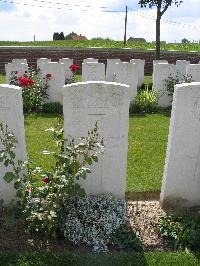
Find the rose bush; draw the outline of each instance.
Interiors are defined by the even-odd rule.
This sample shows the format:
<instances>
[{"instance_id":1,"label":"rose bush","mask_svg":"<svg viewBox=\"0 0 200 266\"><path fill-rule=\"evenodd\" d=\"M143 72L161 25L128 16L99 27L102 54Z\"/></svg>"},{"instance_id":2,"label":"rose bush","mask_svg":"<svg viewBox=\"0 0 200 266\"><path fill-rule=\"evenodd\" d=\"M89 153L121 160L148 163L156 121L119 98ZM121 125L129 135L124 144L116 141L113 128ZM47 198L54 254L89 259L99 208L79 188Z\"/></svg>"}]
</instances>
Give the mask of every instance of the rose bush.
<instances>
[{"instance_id":1,"label":"rose bush","mask_svg":"<svg viewBox=\"0 0 200 266\"><path fill-rule=\"evenodd\" d=\"M66 80L66 84L69 84L77 82L76 76L75 76L78 70L79 72L80 68L79 65L73 64L68 68L72 71L72 77L71 78Z\"/></svg>"},{"instance_id":2,"label":"rose bush","mask_svg":"<svg viewBox=\"0 0 200 266\"><path fill-rule=\"evenodd\" d=\"M49 129L53 134L56 143L58 147L57 152L44 151L43 154L55 157L55 164L50 171L45 171L40 167L32 168L30 162L15 161L15 150L17 143L15 136L0 122L0 138L2 145L2 149L0 152L0 162L3 162L5 166L10 166L11 171L5 174L4 180L9 183L13 181L16 191L17 201L14 207L11 211L11 215L15 217L15 213L26 221L27 227L30 231L35 231L55 237L59 234L63 224L63 207L72 196L84 196L86 191L76 182L81 179L85 179L90 170L88 166L98 161L98 155L103 152L103 145L99 140L96 124L94 129L88 132L88 136L80 139L79 142L74 140L64 140L63 129L60 124L56 129L53 128Z\"/></svg>"},{"instance_id":3,"label":"rose bush","mask_svg":"<svg viewBox=\"0 0 200 266\"><path fill-rule=\"evenodd\" d=\"M30 67L28 71L23 76L17 77L18 73L17 72L13 72L11 73L10 84L22 87L23 107L25 112L38 112L42 111L43 106L44 102L48 97L48 81L51 77L50 73L46 75L46 77L42 80L40 79L38 75L38 71L35 71L33 67Z\"/></svg>"}]
</instances>

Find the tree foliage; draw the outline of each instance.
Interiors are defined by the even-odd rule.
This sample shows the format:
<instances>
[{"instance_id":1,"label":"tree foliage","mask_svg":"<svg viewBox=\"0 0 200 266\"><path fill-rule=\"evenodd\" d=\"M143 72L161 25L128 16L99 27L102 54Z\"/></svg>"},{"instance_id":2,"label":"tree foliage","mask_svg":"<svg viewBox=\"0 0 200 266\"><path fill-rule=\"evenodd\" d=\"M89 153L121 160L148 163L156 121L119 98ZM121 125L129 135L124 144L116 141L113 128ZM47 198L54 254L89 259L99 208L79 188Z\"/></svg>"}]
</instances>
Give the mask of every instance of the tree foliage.
<instances>
[{"instance_id":1,"label":"tree foliage","mask_svg":"<svg viewBox=\"0 0 200 266\"><path fill-rule=\"evenodd\" d=\"M68 40L73 40L72 36L73 38L73 36L77 36L78 34L72 31L72 32L65 36L65 39Z\"/></svg>"},{"instance_id":2,"label":"tree foliage","mask_svg":"<svg viewBox=\"0 0 200 266\"><path fill-rule=\"evenodd\" d=\"M161 15L162 16L172 4L174 4L178 7L182 2L183 4L183 0L140 0L139 3L142 8L145 7L145 9L148 5L149 8L155 7L159 7L162 8Z\"/></svg>"},{"instance_id":3,"label":"tree foliage","mask_svg":"<svg viewBox=\"0 0 200 266\"><path fill-rule=\"evenodd\" d=\"M183 4L183 0L139 0L138 4L143 8L149 7L150 8L156 7L157 9L156 27L156 59L160 59L160 21L163 15L172 4L173 4L178 7L182 2Z\"/></svg>"},{"instance_id":4,"label":"tree foliage","mask_svg":"<svg viewBox=\"0 0 200 266\"><path fill-rule=\"evenodd\" d=\"M64 33L62 32L58 33L60 32L54 32L53 36L53 40L65 40Z\"/></svg>"}]
</instances>

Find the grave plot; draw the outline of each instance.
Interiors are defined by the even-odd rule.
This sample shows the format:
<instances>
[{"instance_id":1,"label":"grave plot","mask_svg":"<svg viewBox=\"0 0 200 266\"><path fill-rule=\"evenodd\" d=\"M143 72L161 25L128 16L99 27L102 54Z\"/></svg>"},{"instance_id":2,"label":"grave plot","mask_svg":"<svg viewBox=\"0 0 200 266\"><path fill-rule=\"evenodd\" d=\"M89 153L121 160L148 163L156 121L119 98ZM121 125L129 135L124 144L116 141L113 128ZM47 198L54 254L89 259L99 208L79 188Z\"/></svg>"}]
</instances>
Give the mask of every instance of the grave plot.
<instances>
[{"instance_id":1,"label":"grave plot","mask_svg":"<svg viewBox=\"0 0 200 266\"><path fill-rule=\"evenodd\" d=\"M105 146L105 151L97 165L92 168L92 173L85 181L81 181L81 184L89 194L94 194L110 193L123 199L125 195L125 185L127 161L128 135L128 123L130 96L129 88L128 86L115 83L95 82L87 82L85 83L79 83L68 85L64 87L63 101L64 125L65 138L73 137L76 140L82 136L86 136L89 129L93 128L96 122L97 122L100 138L102 138Z\"/></svg>"}]
</instances>

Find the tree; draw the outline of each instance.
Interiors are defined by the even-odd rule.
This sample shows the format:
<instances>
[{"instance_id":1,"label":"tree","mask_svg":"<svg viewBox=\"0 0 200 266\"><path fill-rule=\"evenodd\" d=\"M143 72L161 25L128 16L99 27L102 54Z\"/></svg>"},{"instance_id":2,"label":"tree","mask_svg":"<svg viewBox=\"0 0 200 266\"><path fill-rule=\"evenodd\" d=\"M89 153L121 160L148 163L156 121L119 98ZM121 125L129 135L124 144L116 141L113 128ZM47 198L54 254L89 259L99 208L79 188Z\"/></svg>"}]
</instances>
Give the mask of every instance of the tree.
<instances>
[{"instance_id":1,"label":"tree","mask_svg":"<svg viewBox=\"0 0 200 266\"><path fill-rule=\"evenodd\" d=\"M73 38L71 37L75 36L79 35L78 34L72 31L72 32L65 36L65 39L68 40L72 40Z\"/></svg>"},{"instance_id":2,"label":"tree","mask_svg":"<svg viewBox=\"0 0 200 266\"><path fill-rule=\"evenodd\" d=\"M180 41L185 44L189 44L190 42L188 39L184 38Z\"/></svg>"},{"instance_id":3,"label":"tree","mask_svg":"<svg viewBox=\"0 0 200 266\"><path fill-rule=\"evenodd\" d=\"M60 34L58 32L54 32L53 36L53 40L59 40L60 38Z\"/></svg>"},{"instance_id":4,"label":"tree","mask_svg":"<svg viewBox=\"0 0 200 266\"><path fill-rule=\"evenodd\" d=\"M65 40L64 33L62 31L59 36L60 41L61 40Z\"/></svg>"},{"instance_id":5,"label":"tree","mask_svg":"<svg viewBox=\"0 0 200 266\"><path fill-rule=\"evenodd\" d=\"M156 27L156 59L159 60L160 58L160 22L162 17L169 7L173 4L174 4L178 7L182 2L183 4L183 0L139 0L139 2L138 4L143 8L147 6L149 6L149 8L156 7L157 9Z\"/></svg>"}]
</instances>

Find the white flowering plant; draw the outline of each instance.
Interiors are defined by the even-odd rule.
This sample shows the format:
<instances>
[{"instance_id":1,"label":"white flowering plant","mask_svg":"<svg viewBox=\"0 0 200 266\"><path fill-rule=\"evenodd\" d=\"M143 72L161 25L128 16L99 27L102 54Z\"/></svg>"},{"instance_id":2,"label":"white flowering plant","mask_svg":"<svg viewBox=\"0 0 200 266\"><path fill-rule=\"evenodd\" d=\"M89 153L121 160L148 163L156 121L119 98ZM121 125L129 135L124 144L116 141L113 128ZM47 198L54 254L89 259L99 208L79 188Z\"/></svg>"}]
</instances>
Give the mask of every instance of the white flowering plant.
<instances>
[{"instance_id":1,"label":"white flowering plant","mask_svg":"<svg viewBox=\"0 0 200 266\"><path fill-rule=\"evenodd\" d=\"M64 234L67 239L77 245L81 244L85 244L88 246L92 246L94 252L104 252L108 251L108 246L116 241L116 236L114 237L115 233L121 228L126 226L128 222L129 218L127 209L127 205L125 200L117 199L108 194L106 195L91 196L79 197L74 197L70 199L72 200L66 202L65 206L66 212L66 216L64 224Z\"/></svg>"},{"instance_id":2,"label":"white flowering plant","mask_svg":"<svg viewBox=\"0 0 200 266\"><path fill-rule=\"evenodd\" d=\"M13 182L17 197L15 206L17 217L18 215L26 221L27 227L30 231L36 231L57 238L60 234L60 230L62 223L63 207L71 197L77 195L82 196L86 195L84 189L76 182L81 179L86 179L87 174L91 172L89 166L98 161L98 157L103 151L103 143L99 139L97 122L95 125L94 129L89 130L87 136L75 141L74 139L70 140L64 139L64 131L60 122L57 127L49 129L53 134L54 140L56 141L57 147L56 152L50 151L43 151L43 154L52 155L55 159L55 164L50 171L46 171L39 167L32 168L29 161L25 162L17 161L15 159L15 149L17 144L17 140L12 132L9 131L7 126L5 126L0 121L0 140L3 148L0 151L0 162L6 166L10 166L11 171L6 173L3 179L8 183ZM11 211L11 216L15 215L13 211ZM2 200L0 200L0 204L2 205Z\"/></svg>"}]
</instances>

